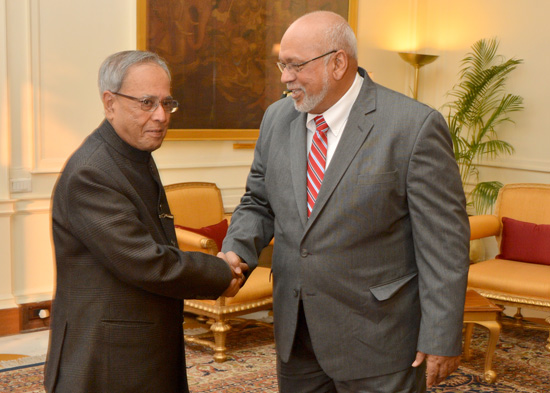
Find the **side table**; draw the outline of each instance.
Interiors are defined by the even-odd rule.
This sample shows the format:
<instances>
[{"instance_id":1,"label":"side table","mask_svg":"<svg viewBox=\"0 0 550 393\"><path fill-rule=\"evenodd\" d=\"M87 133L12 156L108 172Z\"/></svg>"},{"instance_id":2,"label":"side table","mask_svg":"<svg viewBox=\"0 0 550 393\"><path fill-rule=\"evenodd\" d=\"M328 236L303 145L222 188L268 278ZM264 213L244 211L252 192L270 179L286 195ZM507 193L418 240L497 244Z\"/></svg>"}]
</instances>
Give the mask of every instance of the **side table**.
<instances>
[{"instance_id":1,"label":"side table","mask_svg":"<svg viewBox=\"0 0 550 393\"><path fill-rule=\"evenodd\" d=\"M465 334L464 343L464 358L468 361L471 357L470 348L472 331L475 324L483 326L489 330L489 339L485 356L484 379L487 383L493 383L496 379L496 374L492 369L492 361L497 342L499 338L501 327L499 320L503 308L497 305L473 290L467 290L464 313Z\"/></svg>"}]
</instances>

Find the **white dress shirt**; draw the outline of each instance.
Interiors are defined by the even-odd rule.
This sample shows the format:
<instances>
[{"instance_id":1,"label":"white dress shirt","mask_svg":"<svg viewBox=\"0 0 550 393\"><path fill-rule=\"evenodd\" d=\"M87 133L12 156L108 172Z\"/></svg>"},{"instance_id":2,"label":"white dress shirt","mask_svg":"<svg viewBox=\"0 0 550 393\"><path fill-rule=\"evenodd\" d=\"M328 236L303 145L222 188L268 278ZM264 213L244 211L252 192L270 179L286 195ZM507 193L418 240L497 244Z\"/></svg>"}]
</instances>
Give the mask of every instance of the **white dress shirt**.
<instances>
[{"instance_id":1,"label":"white dress shirt","mask_svg":"<svg viewBox=\"0 0 550 393\"><path fill-rule=\"evenodd\" d=\"M360 92L364 78L357 73L354 82L350 88L339 101L322 114L329 127L327 134L328 144L326 164L325 170L327 168L339 142L349 116L350 111ZM307 129L307 156L309 156L313 137L316 130L314 118L320 114L308 113L306 125Z\"/></svg>"}]
</instances>

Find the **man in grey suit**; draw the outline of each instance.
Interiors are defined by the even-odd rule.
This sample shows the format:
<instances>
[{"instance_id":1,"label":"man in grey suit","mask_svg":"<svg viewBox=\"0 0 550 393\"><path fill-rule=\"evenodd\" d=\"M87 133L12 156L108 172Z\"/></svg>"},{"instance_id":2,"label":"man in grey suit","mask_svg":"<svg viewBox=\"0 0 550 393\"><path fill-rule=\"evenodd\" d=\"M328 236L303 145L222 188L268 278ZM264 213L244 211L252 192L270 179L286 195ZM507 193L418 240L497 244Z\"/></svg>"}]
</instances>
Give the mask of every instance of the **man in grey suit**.
<instances>
[{"instance_id":1,"label":"man in grey suit","mask_svg":"<svg viewBox=\"0 0 550 393\"><path fill-rule=\"evenodd\" d=\"M179 104L170 95L170 74L165 62L154 53L139 51L124 51L110 56L102 64L99 75L99 85L106 118L69 159L55 187L52 209L52 225L57 271L57 286L52 313L50 345L45 370L45 386L48 393L119 393L154 392L173 393L188 392L183 337L183 298L216 298L222 294L233 296L242 282L242 265L231 266L224 260L202 253L183 252L178 249L173 220L159 175L151 152L160 147L166 134L171 113L175 112Z\"/></svg>"},{"instance_id":2,"label":"man in grey suit","mask_svg":"<svg viewBox=\"0 0 550 393\"><path fill-rule=\"evenodd\" d=\"M365 392L423 392L429 386L439 383L458 367L468 263L469 228L463 191L448 129L442 116L432 108L374 83L362 68L358 68L356 37L344 18L333 13L321 11L303 16L291 25L282 38L278 65L291 96L280 100L269 107L264 115L244 196L233 214L223 251L229 260L244 260L252 268L256 267L259 251L274 238L272 265L274 292L274 319L279 387L282 393Z\"/></svg>"}]
</instances>

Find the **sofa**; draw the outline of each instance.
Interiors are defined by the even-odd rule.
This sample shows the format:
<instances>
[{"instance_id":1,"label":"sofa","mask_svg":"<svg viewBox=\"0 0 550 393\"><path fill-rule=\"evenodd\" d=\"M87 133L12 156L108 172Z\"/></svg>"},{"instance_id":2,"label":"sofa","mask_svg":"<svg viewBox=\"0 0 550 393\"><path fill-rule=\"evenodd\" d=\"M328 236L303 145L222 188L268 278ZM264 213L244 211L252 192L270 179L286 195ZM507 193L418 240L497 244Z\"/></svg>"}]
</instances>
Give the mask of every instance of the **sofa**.
<instances>
[{"instance_id":1,"label":"sofa","mask_svg":"<svg viewBox=\"0 0 550 393\"><path fill-rule=\"evenodd\" d=\"M474 216L470 216L471 240L495 236L500 251L495 257L471 264L468 279L468 287L499 305L517 308L514 324L527 328L550 330L548 325L526 324L520 309L526 308L550 313L550 184L521 183L505 185L500 191L495 205L494 214ZM546 343L545 348L550 351L550 336ZM545 321L550 325L550 317Z\"/></svg>"}]
</instances>

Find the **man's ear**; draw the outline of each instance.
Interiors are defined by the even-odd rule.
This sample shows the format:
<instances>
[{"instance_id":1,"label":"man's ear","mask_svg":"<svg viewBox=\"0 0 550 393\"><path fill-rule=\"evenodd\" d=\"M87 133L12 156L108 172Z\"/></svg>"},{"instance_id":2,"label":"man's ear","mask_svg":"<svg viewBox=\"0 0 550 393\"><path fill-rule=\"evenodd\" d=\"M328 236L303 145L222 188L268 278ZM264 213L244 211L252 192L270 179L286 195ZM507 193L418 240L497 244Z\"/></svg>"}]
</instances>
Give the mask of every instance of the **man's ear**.
<instances>
[{"instance_id":1,"label":"man's ear","mask_svg":"<svg viewBox=\"0 0 550 393\"><path fill-rule=\"evenodd\" d=\"M333 68L332 72L334 80L341 80L344 76L349 66L348 57L344 50L339 50L334 54L333 63Z\"/></svg>"},{"instance_id":2,"label":"man's ear","mask_svg":"<svg viewBox=\"0 0 550 393\"><path fill-rule=\"evenodd\" d=\"M105 115L107 119L111 120L114 115L114 94L109 91L104 91L103 94L102 98L104 109Z\"/></svg>"}]
</instances>

